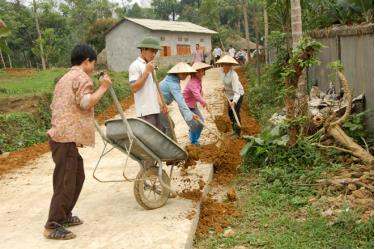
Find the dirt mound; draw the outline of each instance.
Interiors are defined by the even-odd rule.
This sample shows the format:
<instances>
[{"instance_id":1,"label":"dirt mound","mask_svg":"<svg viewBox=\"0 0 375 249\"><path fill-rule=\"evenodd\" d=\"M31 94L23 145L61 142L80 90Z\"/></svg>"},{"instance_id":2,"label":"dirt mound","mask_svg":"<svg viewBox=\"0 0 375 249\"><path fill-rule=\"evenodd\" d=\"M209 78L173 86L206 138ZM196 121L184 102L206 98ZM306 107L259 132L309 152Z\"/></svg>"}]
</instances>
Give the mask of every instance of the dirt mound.
<instances>
[{"instance_id":1,"label":"dirt mound","mask_svg":"<svg viewBox=\"0 0 375 249\"><path fill-rule=\"evenodd\" d=\"M221 133L226 133L232 131L231 122L228 115L222 115L220 116L216 116L215 119L215 123L218 129ZM225 106L225 109L227 109L227 106Z\"/></svg>"},{"instance_id":2,"label":"dirt mound","mask_svg":"<svg viewBox=\"0 0 375 249\"><path fill-rule=\"evenodd\" d=\"M199 237L203 237L213 228L217 233L223 232L223 230L231 224L232 218L241 216L233 204L229 203L221 203L209 197L202 202L201 206L201 210L200 217L196 234Z\"/></svg>"},{"instance_id":3,"label":"dirt mound","mask_svg":"<svg viewBox=\"0 0 375 249\"><path fill-rule=\"evenodd\" d=\"M213 163L216 157L216 153L218 149L219 148L215 145L217 144L210 144L206 145L199 146L193 145L187 145L185 148L188 154L190 160L196 161L200 160L203 162L209 163Z\"/></svg>"},{"instance_id":4,"label":"dirt mound","mask_svg":"<svg viewBox=\"0 0 375 249\"><path fill-rule=\"evenodd\" d=\"M191 201L196 202L200 201L201 197L202 197L202 193L200 189L195 189L191 190L187 189L185 189L178 193L179 198L180 197L186 199L193 200Z\"/></svg>"},{"instance_id":5,"label":"dirt mound","mask_svg":"<svg viewBox=\"0 0 375 249\"><path fill-rule=\"evenodd\" d=\"M228 184L237 174L237 167L242 163L242 157L238 154L242 148L246 143L246 141L241 139L226 139L222 144L219 149L217 153L213 164L214 168L214 182L223 185Z\"/></svg>"},{"instance_id":6,"label":"dirt mound","mask_svg":"<svg viewBox=\"0 0 375 249\"><path fill-rule=\"evenodd\" d=\"M19 150L20 151L11 152L9 156L5 158L0 158L0 176L4 173L5 173L14 169L17 169L23 167L28 161L33 160L37 158L41 155L49 151L49 146L47 142L45 143L39 144L35 144L29 147Z\"/></svg>"}]
</instances>

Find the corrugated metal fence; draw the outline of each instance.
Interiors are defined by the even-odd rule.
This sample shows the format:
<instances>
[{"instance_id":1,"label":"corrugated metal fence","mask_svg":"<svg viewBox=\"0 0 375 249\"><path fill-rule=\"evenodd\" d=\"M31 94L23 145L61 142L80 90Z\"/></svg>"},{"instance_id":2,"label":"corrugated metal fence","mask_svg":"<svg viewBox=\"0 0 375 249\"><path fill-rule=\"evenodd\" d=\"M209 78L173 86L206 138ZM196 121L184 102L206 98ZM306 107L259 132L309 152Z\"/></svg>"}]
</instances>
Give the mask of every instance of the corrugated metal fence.
<instances>
[{"instance_id":1,"label":"corrugated metal fence","mask_svg":"<svg viewBox=\"0 0 375 249\"><path fill-rule=\"evenodd\" d=\"M365 94L366 102L366 108L371 110L368 116L367 121L368 128L373 132L374 123L373 119L374 101L374 47L373 24L369 25L356 27L345 27L334 29L320 31L311 33L311 36L326 46L316 57L322 62L319 66L315 66L308 71L307 76L307 80L310 87L313 84L317 83L321 90L325 91L328 87L331 80L329 76L330 72L326 64L336 60L341 60L344 67L344 73L347 78L352 89L354 97L360 94ZM335 84L337 93L340 89L340 85L336 79Z\"/></svg>"}]
</instances>

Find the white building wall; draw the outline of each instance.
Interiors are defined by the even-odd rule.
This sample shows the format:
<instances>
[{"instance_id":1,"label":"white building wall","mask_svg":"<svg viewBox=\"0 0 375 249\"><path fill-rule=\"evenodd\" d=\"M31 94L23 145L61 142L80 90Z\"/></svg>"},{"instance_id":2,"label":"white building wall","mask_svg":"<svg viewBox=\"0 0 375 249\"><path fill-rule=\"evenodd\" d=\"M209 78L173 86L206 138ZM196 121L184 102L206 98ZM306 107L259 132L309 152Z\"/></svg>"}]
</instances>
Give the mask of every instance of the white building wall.
<instances>
[{"instance_id":1,"label":"white building wall","mask_svg":"<svg viewBox=\"0 0 375 249\"><path fill-rule=\"evenodd\" d=\"M139 55L139 49L136 48L137 44L145 37L152 36L160 41L160 46L167 46L171 47L171 52L172 56L168 57L159 57L159 53L156 60L160 67L172 65L180 61L191 62L191 55L187 56L177 56L177 50L176 46L179 44L184 45L190 45L191 52L195 51L196 44L200 44L200 46L204 46L206 53L210 53L212 48L211 41L211 35L209 34L188 33L164 31L152 31L139 25L129 21L124 21L106 35L106 43L107 59L109 68L114 71L127 71L130 65ZM161 37L165 37L165 41L161 41ZM178 40L182 37L182 41Z\"/></svg>"}]
</instances>

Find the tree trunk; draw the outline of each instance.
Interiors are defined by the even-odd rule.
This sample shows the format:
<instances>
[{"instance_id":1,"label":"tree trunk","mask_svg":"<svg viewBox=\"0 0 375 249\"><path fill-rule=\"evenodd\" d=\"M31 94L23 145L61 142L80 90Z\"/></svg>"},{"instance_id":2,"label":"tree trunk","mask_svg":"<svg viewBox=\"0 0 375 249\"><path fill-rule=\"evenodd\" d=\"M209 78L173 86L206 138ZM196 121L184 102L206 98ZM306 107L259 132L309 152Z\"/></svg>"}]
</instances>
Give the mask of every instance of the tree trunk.
<instances>
[{"instance_id":1,"label":"tree trunk","mask_svg":"<svg viewBox=\"0 0 375 249\"><path fill-rule=\"evenodd\" d=\"M356 143L354 142L352 138L347 135L341 128L340 126L336 124L337 125L332 125L328 127L327 131L329 135L330 135L338 142L344 146L351 151L352 154L362 160L364 163L372 165L373 163L373 156L368 152Z\"/></svg>"},{"instance_id":2,"label":"tree trunk","mask_svg":"<svg viewBox=\"0 0 375 249\"><path fill-rule=\"evenodd\" d=\"M40 42L40 53L42 65L43 70L46 70L46 65L45 61L43 45L41 41L42 41L41 33L38 18L37 13L37 9L36 0L33 0L34 14L35 21L38 37L38 38Z\"/></svg>"},{"instance_id":3,"label":"tree trunk","mask_svg":"<svg viewBox=\"0 0 375 249\"><path fill-rule=\"evenodd\" d=\"M243 7L242 5L243 13L244 21L245 37L248 42L249 40L249 33L248 16L248 2L247 0L243 0Z\"/></svg>"},{"instance_id":4,"label":"tree trunk","mask_svg":"<svg viewBox=\"0 0 375 249\"><path fill-rule=\"evenodd\" d=\"M2 51L0 48L0 56L3 66L4 70L5 69L7 68L5 62Z\"/></svg>"},{"instance_id":5,"label":"tree trunk","mask_svg":"<svg viewBox=\"0 0 375 249\"><path fill-rule=\"evenodd\" d=\"M254 5L254 10L253 8L254 16L254 28L256 36L256 52L257 60L256 58L257 74L257 84L260 85L260 67L259 44L259 37L257 21L257 7L255 3Z\"/></svg>"},{"instance_id":6,"label":"tree trunk","mask_svg":"<svg viewBox=\"0 0 375 249\"><path fill-rule=\"evenodd\" d=\"M300 0L291 0L291 19L292 37L293 49L295 49L298 43L302 36L302 26L301 11ZM304 72L299 79L298 83L297 92L297 102L298 106L297 110L298 112L297 114L302 116L307 115L308 109L308 103L307 90L305 74Z\"/></svg>"},{"instance_id":7,"label":"tree trunk","mask_svg":"<svg viewBox=\"0 0 375 249\"><path fill-rule=\"evenodd\" d=\"M269 59L268 42L268 36L269 28L268 15L267 10L265 5L264 10L264 25L265 39L264 44L265 60L266 64L269 64Z\"/></svg>"},{"instance_id":8,"label":"tree trunk","mask_svg":"<svg viewBox=\"0 0 375 249\"><path fill-rule=\"evenodd\" d=\"M292 34L293 48L296 48L297 45L299 40L302 36L302 28L301 11L300 0L291 0L291 22Z\"/></svg>"},{"instance_id":9,"label":"tree trunk","mask_svg":"<svg viewBox=\"0 0 375 249\"><path fill-rule=\"evenodd\" d=\"M9 67L12 68L12 63L10 55L7 53L8 60L9 64ZM8 48L9 49L7 42L6 40L5 43L5 44Z\"/></svg>"}]
</instances>

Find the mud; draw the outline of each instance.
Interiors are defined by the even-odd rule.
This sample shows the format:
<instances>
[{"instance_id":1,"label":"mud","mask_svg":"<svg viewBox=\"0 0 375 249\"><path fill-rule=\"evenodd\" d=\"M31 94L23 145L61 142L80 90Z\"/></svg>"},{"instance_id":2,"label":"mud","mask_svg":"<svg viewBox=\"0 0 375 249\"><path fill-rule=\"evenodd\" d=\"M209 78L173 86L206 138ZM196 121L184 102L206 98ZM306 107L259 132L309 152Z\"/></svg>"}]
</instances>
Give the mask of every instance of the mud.
<instances>
[{"instance_id":1,"label":"mud","mask_svg":"<svg viewBox=\"0 0 375 249\"><path fill-rule=\"evenodd\" d=\"M201 210L200 217L196 234L199 237L203 237L213 228L217 233L221 233L227 227L231 224L232 219L236 217L240 217L240 214L232 203L221 203L210 197L208 197L202 202L201 206Z\"/></svg>"}]
</instances>

